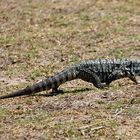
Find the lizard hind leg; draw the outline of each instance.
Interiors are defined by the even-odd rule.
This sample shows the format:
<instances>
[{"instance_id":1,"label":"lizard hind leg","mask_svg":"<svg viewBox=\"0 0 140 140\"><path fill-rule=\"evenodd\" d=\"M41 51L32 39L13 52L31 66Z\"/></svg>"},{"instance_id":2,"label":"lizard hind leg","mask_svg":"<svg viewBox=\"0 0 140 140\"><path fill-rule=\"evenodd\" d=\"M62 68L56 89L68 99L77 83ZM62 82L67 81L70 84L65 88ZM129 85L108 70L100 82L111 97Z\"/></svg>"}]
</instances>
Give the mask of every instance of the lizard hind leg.
<instances>
[{"instance_id":1,"label":"lizard hind leg","mask_svg":"<svg viewBox=\"0 0 140 140\"><path fill-rule=\"evenodd\" d=\"M130 79L137 84L140 84L140 80L139 80L134 76L129 76Z\"/></svg>"},{"instance_id":2,"label":"lizard hind leg","mask_svg":"<svg viewBox=\"0 0 140 140\"><path fill-rule=\"evenodd\" d=\"M52 87L52 91L51 94L53 95L57 95L64 92L63 91L62 89L58 89L58 87L54 87L53 89Z\"/></svg>"},{"instance_id":3,"label":"lizard hind leg","mask_svg":"<svg viewBox=\"0 0 140 140\"><path fill-rule=\"evenodd\" d=\"M102 89L106 87L106 83L102 83L99 77L95 72L90 69L83 69L85 70L81 69L78 77L83 80L91 83L96 87L100 89Z\"/></svg>"}]
</instances>

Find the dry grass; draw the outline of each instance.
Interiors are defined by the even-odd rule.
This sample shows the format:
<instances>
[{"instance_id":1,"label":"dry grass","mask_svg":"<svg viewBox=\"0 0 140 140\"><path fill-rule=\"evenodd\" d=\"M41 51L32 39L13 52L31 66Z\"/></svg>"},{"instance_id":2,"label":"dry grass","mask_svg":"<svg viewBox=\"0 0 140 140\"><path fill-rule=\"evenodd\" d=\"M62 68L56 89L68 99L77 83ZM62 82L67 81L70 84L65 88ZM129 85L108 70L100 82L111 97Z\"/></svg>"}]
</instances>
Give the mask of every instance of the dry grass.
<instances>
[{"instance_id":1,"label":"dry grass","mask_svg":"<svg viewBox=\"0 0 140 140\"><path fill-rule=\"evenodd\" d=\"M0 3L0 86L0 94L6 94L14 90L19 89L62 70L69 65L83 59L106 58L123 57L140 59L140 0L84 0L32 0L1 0ZM27 97L22 97L0 101L0 139L10 140L19 139L19 140L26 139L38 140L51 139L66 139L75 140L79 139L112 140L139 140L140 136L140 90L139 85L135 85L130 81L126 79L113 82L109 90L98 90L90 84L79 80L68 82L60 87L64 89L65 93L57 96L49 97L42 95Z\"/></svg>"}]
</instances>

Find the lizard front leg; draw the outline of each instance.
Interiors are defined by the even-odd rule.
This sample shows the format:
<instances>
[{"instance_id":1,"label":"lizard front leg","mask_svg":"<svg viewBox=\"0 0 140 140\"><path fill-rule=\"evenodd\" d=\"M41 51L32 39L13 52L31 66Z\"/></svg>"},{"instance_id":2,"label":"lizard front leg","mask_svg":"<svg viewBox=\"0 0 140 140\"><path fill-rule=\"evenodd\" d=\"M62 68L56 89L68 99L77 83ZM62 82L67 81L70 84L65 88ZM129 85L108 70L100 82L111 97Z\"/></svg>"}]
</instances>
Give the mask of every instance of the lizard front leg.
<instances>
[{"instance_id":1,"label":"lizard front leg","mask_svg":"<svg viewBox=\"0 0 140 140\"><path fill-rule=\"evenodd\" d=\"M114 81L121 78L126 77L126 73L124 71L120 70L114 70L109 76L106 83L108 85L113 81Z\"/></svg>"},{"instance_id":2,"label":"lizard front leg","mask_svg":"<svg viewBox=\"0 0 140 140\"><path fill-rule=\"evenodd\" d=\"M127 77L137 84L140 84L140 80L137 80L135 75L134 74L127 71L126 72Z\"/></svg>"}]
</instances>

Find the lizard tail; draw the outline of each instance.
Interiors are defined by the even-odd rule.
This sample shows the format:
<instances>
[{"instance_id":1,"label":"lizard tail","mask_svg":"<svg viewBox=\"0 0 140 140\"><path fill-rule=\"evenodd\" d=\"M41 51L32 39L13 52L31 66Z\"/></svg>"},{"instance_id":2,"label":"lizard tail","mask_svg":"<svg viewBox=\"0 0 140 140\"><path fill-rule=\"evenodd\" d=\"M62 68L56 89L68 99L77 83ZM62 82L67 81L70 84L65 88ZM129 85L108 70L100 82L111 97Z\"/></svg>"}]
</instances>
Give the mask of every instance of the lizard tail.
<instances>
[{"instance_id":1,"label":"lizard tail","mask_svg":"<svg viewBox=\"0 0 140 140\"><path fill-rule=\"evenodd\" d=\"M78 74L74 69L68 69L66 70L65 70L59 73L52 77L50 77L47 79L41 81L37 83L32 85L33 86L27 86L26 88L13 92L10 94L5 95L1 96L0 95L0 99L10 98L15 97L26 95L29 95L37 93L43 91L51 89L57 89L59 86L60 85L66 82L67 81L68 81L72 80L76 78Z\"/></svg>"}]
</instances>

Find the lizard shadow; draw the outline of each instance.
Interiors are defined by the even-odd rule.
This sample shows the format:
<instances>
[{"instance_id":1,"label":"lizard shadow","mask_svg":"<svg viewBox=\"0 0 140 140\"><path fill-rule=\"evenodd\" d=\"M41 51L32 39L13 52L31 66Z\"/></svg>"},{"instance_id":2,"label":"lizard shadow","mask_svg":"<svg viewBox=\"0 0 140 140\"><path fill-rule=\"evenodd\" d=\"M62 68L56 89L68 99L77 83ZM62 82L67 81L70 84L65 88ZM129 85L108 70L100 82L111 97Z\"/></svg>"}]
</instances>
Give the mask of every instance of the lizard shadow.
<instances>
[{"instance_id":1,"label":"lizard shadow","mask_svg":"<svg viewBox=\"0 0 140 140\"><path fill-rule=\"evenodd\" d=\"M62 95L66 93L76 93L88 91L93 90L93 88L80 88L82 89L68 90L64 91L62 90L58 90L58 92L49 92L45 94L46 93L42 94L37 94L31 96L37 96L50 97L60 95Z\"/></svg>"}]
</instances>

